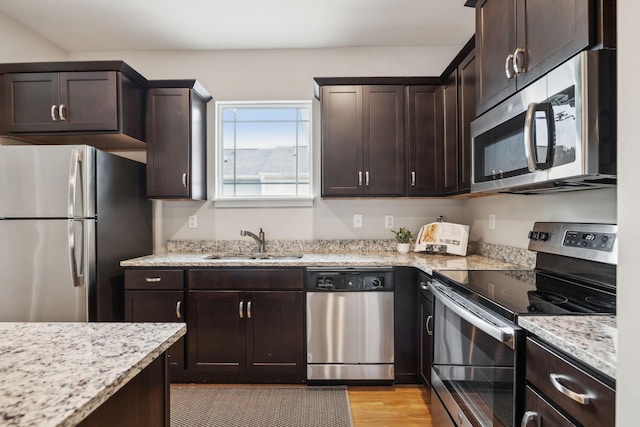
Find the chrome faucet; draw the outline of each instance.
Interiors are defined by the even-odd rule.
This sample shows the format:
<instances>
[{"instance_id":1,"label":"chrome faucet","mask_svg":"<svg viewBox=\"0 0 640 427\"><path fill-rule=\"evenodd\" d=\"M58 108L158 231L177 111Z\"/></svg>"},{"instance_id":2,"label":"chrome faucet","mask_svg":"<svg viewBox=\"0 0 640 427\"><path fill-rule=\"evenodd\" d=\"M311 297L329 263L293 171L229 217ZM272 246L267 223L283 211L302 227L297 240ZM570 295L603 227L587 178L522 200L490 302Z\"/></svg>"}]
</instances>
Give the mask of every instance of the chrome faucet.
<instances>
[{"instance_id":1,"label":"chrome faucet","mask_svg":"<svg viewBox=\"0 0 640 427\"><path fill-rule=\"evenodd\" d=\"M262 229L261 227L258 235L246 230L241 230L240 233L241 236L248 236L253 238L258 244L258 252L260 253L264 253L265 251L265 235Z\"/></svg>"}]
</instances>

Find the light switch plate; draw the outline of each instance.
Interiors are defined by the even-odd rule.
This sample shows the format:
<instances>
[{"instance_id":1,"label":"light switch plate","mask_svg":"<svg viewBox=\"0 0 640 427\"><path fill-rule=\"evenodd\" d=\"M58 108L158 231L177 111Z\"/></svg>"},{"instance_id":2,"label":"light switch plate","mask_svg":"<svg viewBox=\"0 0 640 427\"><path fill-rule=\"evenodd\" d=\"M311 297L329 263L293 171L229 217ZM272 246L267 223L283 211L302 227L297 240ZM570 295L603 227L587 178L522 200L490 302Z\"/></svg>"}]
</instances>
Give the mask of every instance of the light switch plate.
<instances>
[{"instance_id":1,"label":"light switch plate","mask_svg":"<svg viewBox=\"0 0 640 427\"><path fill-rule=\"evenodd\" d=\"M390 215L386 215L385 218L385 228L388 229L392 229L394 226L394 217Z\"/></svg>"},{"instance_id":2,"label":"light switch plate","mask_svg":"<svg viewBox=\"0 0 640 427\"><path fill-rule=\"evenodd\" d=\"M496 215L492 213L493 214L489 214L488 228L491 230L495 230L496 226Z\"/></svg>"},{"instance_id":3,"label":"light switch plate","mask_svg":"<svg viewBox=\"0 0 640 427\"><path fill-rule=\"evenodd\" d=\"M362 228L363 224L363 218L362 214L354 214L353 217L353 228Z\"/></svg>"},{"instance_id":4,"label":"light switch plate","mask_svg":"<svg viewBox=\"0 0 640 427\"><path fill-rule=\"evenodd\" d=\"M195 215L191 215L188 219L188 228L193 229L197 228L198 227L197 220L197 216Z\"/></svg>"}]
</instances>

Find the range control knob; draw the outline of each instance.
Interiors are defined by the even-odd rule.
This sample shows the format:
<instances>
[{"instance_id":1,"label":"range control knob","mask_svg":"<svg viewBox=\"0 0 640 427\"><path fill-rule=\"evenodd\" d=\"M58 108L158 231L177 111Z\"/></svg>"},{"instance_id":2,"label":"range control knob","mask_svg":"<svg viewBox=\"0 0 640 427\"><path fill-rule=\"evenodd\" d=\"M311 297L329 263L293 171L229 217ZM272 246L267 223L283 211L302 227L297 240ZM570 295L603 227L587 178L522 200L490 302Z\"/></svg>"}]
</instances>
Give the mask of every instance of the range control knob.
<instances>
[{"instance_id":1,"label":"range control knob","mask_svg":"<svg viewBox=\"0 0 640 427\"><path fill-rule=\"evenodd\" d=\"M383 282L381 278L377 277L372 280L372 284L373 288L382 288L383 286Z\"/></svg>"},{"instance_id":2,"label":"range control knob","mask_svg":"<svg viewBox=\"0 0 640 427\"><path fill-rule=\"evenodd\" d=\"M538 235L539 240L546 241L549 239L549 233L545 232L539 232Z\"/></svg>"}]
</instances>

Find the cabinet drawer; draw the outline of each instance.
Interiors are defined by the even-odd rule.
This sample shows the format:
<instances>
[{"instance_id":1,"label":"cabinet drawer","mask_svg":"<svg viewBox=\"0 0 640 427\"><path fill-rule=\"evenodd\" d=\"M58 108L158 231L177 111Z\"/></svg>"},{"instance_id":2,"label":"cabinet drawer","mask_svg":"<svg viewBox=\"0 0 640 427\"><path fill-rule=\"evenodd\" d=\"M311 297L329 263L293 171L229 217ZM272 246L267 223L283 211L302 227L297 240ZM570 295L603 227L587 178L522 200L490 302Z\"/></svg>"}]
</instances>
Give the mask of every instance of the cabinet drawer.
<instances>
[{"instance_id":1,"label":"cabinet drawer","mask_svg":"<svg viewBox=\"0 0 640 427\"><path fill-rule=\"evenodd\" d=\"M525 413L521 425L523 427L545 426L574 427L575 425L530 387L528 385L526 391ZM525 423L525 419L530 421Z\"/></svg>"},{"instance_id":2,"label":"cabinet drawer","mask_svg":"<svg viewBox=\"0 0 640 427\"><path fill-rule=\"evenodd\" d=\"M189 289L207 289L214 290L218 289L235 290L271 290L282 289L303 290L303 269L246 269L242 269L224 270L212 269L199 269L189 270L188 275L188 285Z\"/></svg>"},{"instance_id":3,"label":"cabinet drawer","mask_svg":"<svg viewBox=\"0 0 640 427\"><path fill-rule=\"evenodd\" d=\"M125 272L125 289L154 290L183 290L184 286L184 270L131 270L127 269Z\"/></svg>"},{"instance_id":4,"label":"cabinet drawer","mask_svg":"<svg viewBox=\"0 0 640 427\"><path fill-rule=\"evenodd\" d=\"M615 391L588 373L573 364L568 360L535 341L527 338L526 351L526 373L527 381L560 407L569 415L577 420L581 424L593 426L611 426L615 412ZM579 404L576 397L572 398L567 396L571 391L586 398L585 402ZM556 378L555 386L552 377ZM564 388L564 392L559 389Z\"/></svg>"}]
</instances>

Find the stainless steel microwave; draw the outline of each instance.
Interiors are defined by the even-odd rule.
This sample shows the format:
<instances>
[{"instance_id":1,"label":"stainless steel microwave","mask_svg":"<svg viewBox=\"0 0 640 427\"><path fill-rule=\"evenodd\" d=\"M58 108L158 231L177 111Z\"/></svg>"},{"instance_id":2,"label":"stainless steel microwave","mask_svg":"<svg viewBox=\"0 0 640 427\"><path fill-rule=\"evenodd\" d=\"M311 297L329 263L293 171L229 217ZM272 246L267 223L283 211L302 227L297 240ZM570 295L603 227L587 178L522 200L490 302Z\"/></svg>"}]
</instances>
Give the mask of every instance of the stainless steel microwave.
<instances>
[{"instance_id":1,"label":"stainless steel microwave","mask_svg":"<svg viewBox=\"0 0 640 427\"><path fill-rule=\"evenodd\" d=\"M582 52L515 94L471 123L472 149L472 172L471 193L502 192L530 194L616 186L616 147L617 143L616 124L616 65L615 50L598 50Z\"/></svg>"}]
</instances>

